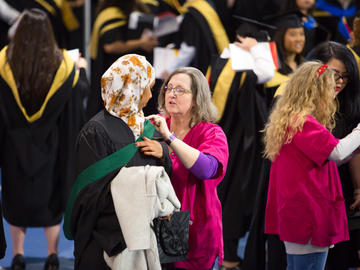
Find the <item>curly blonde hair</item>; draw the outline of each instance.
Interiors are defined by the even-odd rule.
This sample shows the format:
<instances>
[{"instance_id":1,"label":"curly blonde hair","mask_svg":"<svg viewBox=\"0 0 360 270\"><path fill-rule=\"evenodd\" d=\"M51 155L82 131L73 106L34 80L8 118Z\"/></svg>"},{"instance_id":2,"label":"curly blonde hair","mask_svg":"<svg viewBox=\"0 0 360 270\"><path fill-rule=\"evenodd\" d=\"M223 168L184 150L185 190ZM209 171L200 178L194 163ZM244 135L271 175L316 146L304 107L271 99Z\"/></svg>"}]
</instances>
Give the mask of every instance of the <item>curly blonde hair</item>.
<instances>
[{"instance_id":1,"label":"curly blonde hair","mask_svg":"<svg viewBox=\"0 0 360 270\"><path fill-rule=\"evenodd\" d=\"M264 139L265 147L264 156L272 161L276 158L283 144L287 144L291 142L295 134L299 131L301 131L307 116L311 115L320 123L326 127L331 131L335 125L335 115L337 108L337 101L335 98L335 87L334 72L327 68L320 76L318 72L323 63L313 61L309 61L301 65L290 78L285 88L284 94L280 96L273 109L263 132L265 133Z\"/></svg>"}]
</instances>

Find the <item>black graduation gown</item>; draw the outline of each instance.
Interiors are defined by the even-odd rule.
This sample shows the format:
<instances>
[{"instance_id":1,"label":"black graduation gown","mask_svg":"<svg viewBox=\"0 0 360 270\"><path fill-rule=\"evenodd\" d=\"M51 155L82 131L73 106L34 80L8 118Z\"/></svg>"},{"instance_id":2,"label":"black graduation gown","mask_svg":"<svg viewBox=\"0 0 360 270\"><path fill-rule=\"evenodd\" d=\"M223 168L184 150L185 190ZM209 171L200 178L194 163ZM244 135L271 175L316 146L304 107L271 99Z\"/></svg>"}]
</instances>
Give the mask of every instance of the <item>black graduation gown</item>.
<instances>
[{"instance_id":1,"label":"black graduation gown","mask_svg":"<svg viewBox=\"0 0 360 270\"><path fill-rule=\"evenodd\" d=\"M197 68L205 74L206 74L209 67L211 63L211 59L213 55L219 55L224 48L219 48L215 39L214 35L211 33L220 33L221 30L226 35L222 37L222 41L226 42L225 47L227 47L229 42L224 28L219 18L219 24L214 25L211 29L211 24L208 20L203 14L209 13L211 10L216 12L215 8L208 5L207 10L199 10L193 6L188 7L188 11L185 13L184 18L181 24L179 38L182 40L178 40L177 44L178 48L183 40L187 45L196 47L196 52L194 57L190 65Z\"/></svg>"},{"instance_id":2,"label":"black graduation gown","mask_svg":"<svg viewBox=\"0 0 360 270\"><path fill-rule=\"evenodd\" d=\"M82 100L84 91L78 89L78 77L76 73L74 63L68 55L64 53L64 58L57 72L45 101L37 113L29 116L22 105L12 74L6 59L6 47L0 52L0 163L2 170L2 197L4 217L10 224L23 227L38 227L51 226L60 223L66 204L67 198L74 180L73 162L75 141L77 134L81 127L84 117Z\"/></svg>"},{"instance_id":3,"label":"black graduation gown","mask_svg":"<svg viewBox=\"0 0 360 270\"><path fill-rule=\"evenodd\" d=\"M236 0L233 7L233 12L234 14L249 18L256 19L254 20L262 21L263 17L274 14L278 13L282 6L284 1L282 0L258 0L254 1L244 0Z\"/></svg>"},{"instance_id":4,"label":"black graduation gown","mask_svg":"<svg viewBox=\"0 0 360 270\"><path fill-rule=\"evenodd\" d=\"M101 96L101 77L105 71L109 68L112 63L122 55L118 54L108 54L103 49L104 44L112 43L118 40L126 41L127 19L120 9L115 10L111 7L102 11L96 18L93 26L91 42L91 91L88 103L87 112L89 119L102 109L104 108Z\"/></svg>"},{"instance_id":5,"label":"black graduation gown","mask_svg":"<svg viewBox=\"0 0 360 270\"><path fill-rule=\"evenodd\" d=\"M25 9L37 8L44 11L48 16L51 22L56 40L60 48L64 48L69 49L70 39L70 33L75 30L79 28L79 23L74 14L72 10L68 5L67 1L60 2L53 0L6 0L14 7L21 12Z\"/></svg>"},{"instance_id":6,"label":"black graduation gown","mask_svg":"<svg viewBox=\"0 0 360 270\"><path fill-rule=\"evenodd\" d=\"M263 129L268 115L266 101L266 97L263 85L257 85L257 77L253 71L247 71L243 72L237 72L233 78L227 95L226 104L221 118L218 124L222 127L227 137L229 146L229 162L226 174L218 189L219 198L222 204L223 216L223 229L224 239L237 239L242 237L249 228L254 206L254 201L260 180L265 173L264 164L264 160L262 157L263 146L261 129ZM216 83L224 79L219 74L226 71L225 65L230 60L218 58L212 67L211 78L211 88L216 90ZM216 98L215 92L212 99Z\"/></svg>"},{"instance_id":7,"label":"black graduation gown","mask_svg":"<svg viewBox=\"0 0 360 270\"><path fill-rule=\"evenodd\" d=\"M314 28L308 28L304 27L305 35L305 45L303 50L302 55L307 55L308 51L309 52L319 44L330 39L330 33L321 25L317 24Z\"/></svg>"},{"instance_id":8,"label":"black graduation gown","mask_svg":"<svg viewBox=\"0 0 360 270\"><path fill-rule=\"evenodd\" d=\"M319 8L316 8L313 14L313 15L317 22L327 30L330 34L330 40L339 42L345 44L349 41L342 35L338 29L338 24L341 18L333 16L329 13ZM343 9L341 5L338 0L325 0L326 3L335 7L342 10ZM348 8L355 7L357 11L360 7L360 2L355 0L352 0ZM347 20L352 18L355 14L351 15L353 16L346 16ZM348 26L352 27L352 24ZM350 23L349 20L348 23Z\"/></svg>"},{"instance_id":9,"label":"black graduation gown","mask_svg":"<svg viewBox=\"0 0 360 270\"><path fill-rule=\"evenodd\" d=\"M104 269L109 269L106 264L103 258L103 251L106 251L109 256L115 255L121 252L126 246L116 215L110 191L110 182L116 175L120 169L110 173L82 189L76 198L72 211L70 222L70 229L75 241L75 269L93 270ZM79 173L92 164L115 152L125 146L136 141L131 130L124 121L111 115L104 109L94 116L83 128L78 136L77 145L77 172ZM162 160L147 156L138 151L127 165L127 167L149 165L164 166L169 176L171 172L171 161L168 153L168 149L165 143L161 143L163 147L164 157ZM155 131L153 139L160 138L159 134Z\"/></svg>"},{"instance_id":10,"label":"black graduation gown","mask_svg":"<svg viewBox=\"0 0 360 270\"><path fill-rule=\"evenodd\" d=\"M264 172L259 179L256 191L253 194L253 210L250 222L248 239L245 250L244 260L242 264L242 269L246 270L261 269L265 269L266 261L266 241L268 241L268 246L267 251L268 257L267 266L269 270L286 270L286 253L283 245L277 236L267 235L264 234L264 229L265 211L267 199L267 194L271 163L268 159L263 159ZM265 94L266 96L265 101L269 113L276 100L276 96L274 99L274 95L281 83L288 79L288 75L283 74L276 70L274 77L269 81L265 83Z\"/></svg>"},{"instance_id":11,"label":"black graduation gown","mask_svg":"<svg viewBox=\"0 0 360 270\"><path fill-rule=\"evenodd\" d=\"M327 270L346 270L351 267L360 267L360 261L358 255L358 250L360 247L360 220L358 219L352 220L348 215L349 232L350 236L350 240L338 243L333 248L329 250L327 261ZM353 202L354 186L353 187L352 177L350 172L349 163L346 163L338 167L339 174L341 181L342 189L345 202L346 209L348 209ZM352 123L346 122L342 118L336 120L336 126L333 133L336 138L343 138L354 129L360 120L358 119Z\"/></svg>"}]
</instances>

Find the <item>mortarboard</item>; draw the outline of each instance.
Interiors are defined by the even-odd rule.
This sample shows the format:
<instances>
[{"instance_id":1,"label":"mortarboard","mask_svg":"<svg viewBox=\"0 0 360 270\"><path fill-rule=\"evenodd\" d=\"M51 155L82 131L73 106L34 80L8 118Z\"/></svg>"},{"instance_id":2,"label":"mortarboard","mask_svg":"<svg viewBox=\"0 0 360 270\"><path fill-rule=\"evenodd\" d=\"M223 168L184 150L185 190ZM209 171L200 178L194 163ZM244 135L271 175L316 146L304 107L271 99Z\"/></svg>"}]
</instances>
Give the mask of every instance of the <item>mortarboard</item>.
<instances>
[{"instance_id":1,"label":"mortarboard","mask_svg":"<svg viewBox=\"0 0 360 270\"><path fill-rule=\"evenodd\" d=\"M241 36L247 36L252 37L258 40L259 41L267 41L269 34L268 32L276 31L278 27L271 25L257 21L258 20L248 18L243 16L233 15L233 17L241 22L238 27L236 31L237 34Z\"/></svg>"},{"instance_id":2,"label":"mortarboard","mask_svg":"<svg viewBox=\"0 0 360 270\"><path fill-rule=\"evenodd\" d=\"M279 29L298 28L303 27L303 23L301 18L304 16L300 11L294 10L295 11L290 11L283 13L281 13L265 17L264 19L268 22L273 24L274 25Z\"/></svg>"}]
</instances>

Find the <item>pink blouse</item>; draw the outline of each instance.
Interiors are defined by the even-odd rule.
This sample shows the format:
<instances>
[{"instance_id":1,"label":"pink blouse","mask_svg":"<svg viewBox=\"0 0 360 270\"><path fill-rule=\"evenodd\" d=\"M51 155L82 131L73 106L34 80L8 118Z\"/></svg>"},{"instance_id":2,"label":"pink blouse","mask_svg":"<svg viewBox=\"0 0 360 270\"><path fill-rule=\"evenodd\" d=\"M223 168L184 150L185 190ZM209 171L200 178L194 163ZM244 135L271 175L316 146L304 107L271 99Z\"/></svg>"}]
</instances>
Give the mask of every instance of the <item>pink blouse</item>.
<instances>
[{"instance_id":1,"label":"pink blouse","mask_svg":"<svg viewBox=\"0 0 360 270\"><path fill-rule=\"evenodd\" d=\"M311 237L311 245L322 246L327 246L349 239L344 200L336 163L327 159L330 154L339 141L323 126L312 116L308 116L302 130L295 135L291 143L283 145L279 154L271 166L270 178L265 218L265 234L278 234L281 240L302 244L306 244Z\"/></svg>"},{"instance_id":2,"label":"pink blouse","mask_svg":"<svg viewBox=\"0 0 360 270\"><path fill-rule=\"evenodd\" d=\"M174 152L170 154L173 166L171 179L175 192L181 203L181 210L190 210L190 218L189 241L190 249L187 260L175 263L176 268L200 270L210 269L213 265L217 256L219 256L219 261L221 264L223 257L222 216L221 205L217 195L217 186L221 181L225 175L228 159L228 148L226 136L219 126L208 122L202 122L192 127L183 140L187 144L195 148L201 152L209 154L215 157L219 163L218 173L211 179L201 180L196 178L189 170L185 168L180 160ZM167 117L167 123L170 127L170 119Z\"/></svg>"}]
</instances>

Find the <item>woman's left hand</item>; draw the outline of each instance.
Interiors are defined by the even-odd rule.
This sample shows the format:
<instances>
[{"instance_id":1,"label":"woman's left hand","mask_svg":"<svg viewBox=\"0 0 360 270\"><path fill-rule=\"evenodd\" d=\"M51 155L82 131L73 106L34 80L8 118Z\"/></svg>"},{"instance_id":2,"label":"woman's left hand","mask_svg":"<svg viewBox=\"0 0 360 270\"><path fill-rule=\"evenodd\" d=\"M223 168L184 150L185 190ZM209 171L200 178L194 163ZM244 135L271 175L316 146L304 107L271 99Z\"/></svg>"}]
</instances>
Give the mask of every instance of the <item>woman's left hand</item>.
<instances>
[{"instance_id":1,"label":"woman's left hand","mask_svg":"<svg viewBox=\"0 0 360 270\"><path fill-rule=\"evenodd\" d=\"M158 141L152 140L148 138L144 137L143 140L144 141L137 142L135 145L135 146L140 148L138 149L146 155L153 156L158 158L162 158L163 156L163 149L161 145Z\"/></svg>"}]
</instances>

